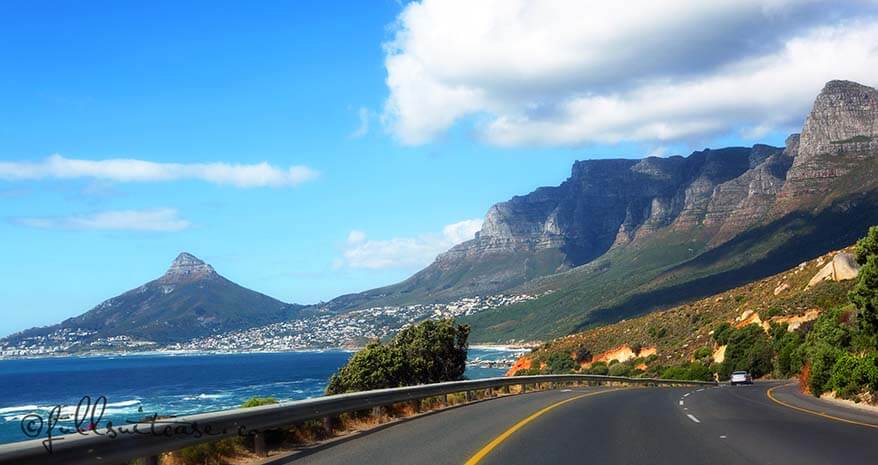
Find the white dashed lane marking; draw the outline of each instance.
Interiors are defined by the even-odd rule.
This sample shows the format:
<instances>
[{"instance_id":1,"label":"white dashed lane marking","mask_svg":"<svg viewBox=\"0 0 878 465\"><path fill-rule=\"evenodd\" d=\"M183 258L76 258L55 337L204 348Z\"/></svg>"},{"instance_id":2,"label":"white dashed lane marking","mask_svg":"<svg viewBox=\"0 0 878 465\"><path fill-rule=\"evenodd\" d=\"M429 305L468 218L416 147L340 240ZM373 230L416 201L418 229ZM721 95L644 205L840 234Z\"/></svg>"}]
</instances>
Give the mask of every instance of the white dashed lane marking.
<instances>
[{"instance_id":1,"label":"white dashed lane marking","mask_svg":"<svg viewBox=\"0 0 878 465\"><path fill-rule=\"evenodd\" d=\"M695 416L691 414L687 414L687 415L690 419L691 420L696 423L700 423L700 420L695 417Z\"/></svg>"}]
</instances>

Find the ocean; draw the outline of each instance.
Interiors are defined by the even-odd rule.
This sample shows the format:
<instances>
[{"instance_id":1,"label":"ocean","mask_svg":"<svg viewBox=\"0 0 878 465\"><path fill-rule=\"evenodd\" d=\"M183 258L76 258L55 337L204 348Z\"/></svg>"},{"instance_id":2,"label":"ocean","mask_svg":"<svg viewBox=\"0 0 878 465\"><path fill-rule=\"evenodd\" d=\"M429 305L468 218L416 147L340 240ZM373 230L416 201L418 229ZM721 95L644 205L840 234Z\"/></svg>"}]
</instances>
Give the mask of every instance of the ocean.
<instances>
[{"instance_id":1,"label":"ocean","mask_svg":"<svg viewBox=\"0 0 878 465\"><path fill-rule=\"evenodd\" d=\"M118 424L127 419L138 419L151 414L176 416L235 408L251 397L273 397L281 401L303 399L322 395L327 379L352 356L350 352L308 352L223 354L153 354L0 360L0 444L31 439L22 432L22 419L29 414L45 415L53 406L63 405L62 413L72 416L78 402L85 396L108 398L104 418ZM472 361L485 361L512 358L517 352L505 349L469 348L468 358ZM470 379L502 376L506 369L485 367L469 364L465 376ZM72 420L58 424L72 428Z\"/></svg>"}]
</instances>

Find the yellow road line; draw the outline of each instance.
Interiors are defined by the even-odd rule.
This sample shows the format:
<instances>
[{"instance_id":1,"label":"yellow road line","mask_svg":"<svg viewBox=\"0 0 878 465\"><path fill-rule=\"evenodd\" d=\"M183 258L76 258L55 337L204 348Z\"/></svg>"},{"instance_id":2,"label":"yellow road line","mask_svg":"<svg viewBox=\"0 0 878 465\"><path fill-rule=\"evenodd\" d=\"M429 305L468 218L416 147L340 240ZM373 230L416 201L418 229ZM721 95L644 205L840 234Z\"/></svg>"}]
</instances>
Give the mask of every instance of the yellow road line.
<instances>
[{"instance_id":1,"label":"yellow road line","mask_svg":"<svg viewBox=\"0 0 878 465\"><path fill-rule=\"evenodd\" d=\"M468 460L463 465L476 465L495 448L507 439L514 433L530 422L542 415L562 405L582 398L615 391L619 389L611 389L609 390L587 393L563 400L550 405L534 413L520 421L498 436L487 444Z\"/></svg>"},{"instance_id":2,"label":"yellow road line","mask_svg":"<svg viewBox=\"0 0 878 465\"><path fill-rule=\"evenodd\" d=\"M856 421L830 415L820 412L796 406L780 400L775 397L772 391L777 388L791 385L796 383L790 383L785 385L775 386L767 390L767 395L769 399L783 406L802 412L841 422L863 426L873 428L878 428L878 425Z\"/></svg>"}]
</instances>

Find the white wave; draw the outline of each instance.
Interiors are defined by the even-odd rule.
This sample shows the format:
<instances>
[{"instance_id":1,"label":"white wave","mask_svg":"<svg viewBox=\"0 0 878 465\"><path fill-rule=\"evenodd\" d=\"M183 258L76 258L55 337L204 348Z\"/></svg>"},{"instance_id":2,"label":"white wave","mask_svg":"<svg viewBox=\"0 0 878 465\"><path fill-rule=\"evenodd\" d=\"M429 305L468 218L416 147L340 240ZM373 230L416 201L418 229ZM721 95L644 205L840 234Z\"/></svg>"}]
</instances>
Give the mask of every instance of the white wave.
<instances>
[{"instance_id":1,"label":"white wave","mask_svg":"<svg viewBox=\"0 0 878 465\"><path fill-rule=\"evenodd\" d=\"M112 408L113 407L126 407L141 404L141 400L130 400L126 401L123 401L119 402L109 403L105 406Z\"/></svg>"},{"instance_id":2,"label":"white wave","mask_svg":"<svg viewBox=\"0 0 878 465\"><path fill-rule=\"evenodd\" d=\"M196 396L191 396L183 397L183 400L189 401L198 400L208 400L219 399L230 396L227 394L205 394L203 393Z\"/></svg>"},{"instance_id":3,"label":"white wave","mask_svg":"<svg viewBox=\"0 0 878 465\"><path fill-rule=\"evenodd\" d=\"M35 405L26 405L22 406L19 406L0 408L0 414L10 413L17 412L28 412L39 409L39 406Z\"/></svg>"}]
</instances>

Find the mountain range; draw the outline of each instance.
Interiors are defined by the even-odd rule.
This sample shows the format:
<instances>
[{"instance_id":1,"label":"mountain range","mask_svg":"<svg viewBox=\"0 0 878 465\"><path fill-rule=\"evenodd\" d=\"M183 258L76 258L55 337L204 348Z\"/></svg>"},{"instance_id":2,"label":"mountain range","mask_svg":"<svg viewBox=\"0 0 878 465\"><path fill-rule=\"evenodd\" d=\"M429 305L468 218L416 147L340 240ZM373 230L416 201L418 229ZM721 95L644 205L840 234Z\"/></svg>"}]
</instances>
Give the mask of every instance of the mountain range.
<instances>
[{"instance_id":1,"label":"mountain range","mask_svg":"<svg viewBox=\"0 0 878 465\"><path fill-rule=\"evenodd\" d=\"M789 135L784 148L761 145L698 151L686 157L577 161L568 179L558 186L544 187L490 207L478 236L440 255L431 265L399 284L337 298L327 305L335 310L417 302L445 301L461 296L490 293L549 292L536 300L480 313L467 319L476 341L530 340L556 336L629 317L707 295L776 273L807 259L844 246L863 235L869 225L878 223L878 90L850 81L829 81L817 97L800 134Z\"/></svg>"},{"instance_id":2,"label":"mountain range","mask_svg":"<svg viewBox=\"0 0 878 465\"><path fill-rule=\"evenodd\" d=\"M878 220L878 90L849 81L830 81L819 93L800 133L789 135L783 148L764 145L701 150L684 157L585 160L574 163L570 177L558 186L544 187L490 207L476 236L438 256L434 262L401 283L345 296L310 307L284 303L234 284L191 255L182 253L162 277L103 303L84 314L48 328L32 329L7 338L6 342L68 328L80 328L104 336L127 335L164 343L273 323L318 311L336 314L372 307L424 303L442 303L474 295L528 294L540 297L464 317L472 327L471 339L480 343L545 339L612 322L720 292L779 272L804 261L850 244Z\"/></svg>"}]
</instances>

